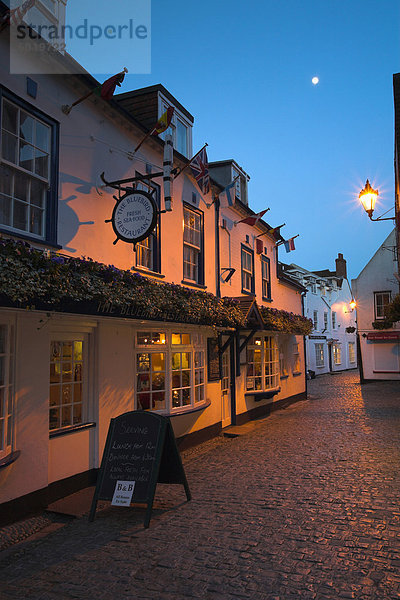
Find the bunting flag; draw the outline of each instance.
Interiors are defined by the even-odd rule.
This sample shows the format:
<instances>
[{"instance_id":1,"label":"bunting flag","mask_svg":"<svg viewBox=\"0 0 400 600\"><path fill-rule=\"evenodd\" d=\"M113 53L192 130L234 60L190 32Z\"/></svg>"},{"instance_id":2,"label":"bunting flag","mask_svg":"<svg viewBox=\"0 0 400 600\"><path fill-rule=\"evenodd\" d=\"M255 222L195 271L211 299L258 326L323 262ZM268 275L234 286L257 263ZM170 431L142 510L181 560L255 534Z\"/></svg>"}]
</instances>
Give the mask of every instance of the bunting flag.
<instances>
[{"instance_id":1,"label":"bunting flag","mask_svg":"<svg viewBox=\"0 0 400 600\"><path fill-rule=\"evenodd\" d=\"M36 0L26 0L22 5L12 10L8 10L5 14L0 21L0 32L9 25L17 27L22 21L27 12L34 6Z\"/></svg>"},{"instance_id":2,"label":"bunting flag","mask_svg":"<svg viewBox=\"0 0 400 600\"><path fill-rule=\"evenodd\" d=\"M208 161L207 154L205 147L191 160L189 165L193 175L199 187L203 194L207 194L210 188L209 177Z\"/></svg>"},{"instance_id":3,"label":"bunting flag","mask_svg":"<svg viewBox=\"0 0 400 600\"><path fill-rule=\"evenodd\" d=\"M174 112L174 107L168 107L167 111L162 115L156 124L152 131L153 136L154 135L158 135L162 133L168 129L171 123Z\"/></svg>"},{"instance_id":4,"label":"bunting flag","mask_svg":"<svg viewBox=\"0 0 400 600\"><path fill-rule=\"evenodd\" d=\"M227 205L229 206L233 206L235 202L236 194L236 182L239 176L237 176L219 195L220 202L223 198L227 200Z\"/></svg>"},{"instance_id":5,"label":"bunting flag","mask_svg":"<svg viewBox=\"0 0 400 600\"><path fill-rule=\"evenodd\" d=\"M295 250L294 236L288 240L285 240L283 243L285 247L286 252L288 253L291 251Z\"/></svg>"},{"instance_id":6,"label":"bunting flag","mask_svg":"<svg viewBox=\"0 0 400 600\"><path fill-rule=\"evenodd\" d=\"M268 208L256 214L245 218L239 221L235 222L235 225L242 223L254 226L260 221L263 216L269 209L270 208Z\"/></svg>"},{"instance_id":7,"label":"bunting flag","mask_svg":"<svg viewBox=\"0 0 400 600\"><path fill-rule=\"evenodd\" d=\"M273 236L276 241L278 241L279 240L281 236L280 231L281 226L282 228L282 225L277 227L269 229L267 233Z\"/></svg>"},{"instance_id":8,"label":"bunting flag","mask_svg":"<svg viewBox=\"0 0 400 600\"><path fill-rule=\"evenodd\" d=\"M79 104L94 94L106 100L112 100L116 87L121 85L125 77L125 74L128 73L128 69L125 67L123 71L113 76L97 87L77 100L71 105L63 105L62 110L64 114L69 115L73 107Z\"/></svg>"}]
</instances>

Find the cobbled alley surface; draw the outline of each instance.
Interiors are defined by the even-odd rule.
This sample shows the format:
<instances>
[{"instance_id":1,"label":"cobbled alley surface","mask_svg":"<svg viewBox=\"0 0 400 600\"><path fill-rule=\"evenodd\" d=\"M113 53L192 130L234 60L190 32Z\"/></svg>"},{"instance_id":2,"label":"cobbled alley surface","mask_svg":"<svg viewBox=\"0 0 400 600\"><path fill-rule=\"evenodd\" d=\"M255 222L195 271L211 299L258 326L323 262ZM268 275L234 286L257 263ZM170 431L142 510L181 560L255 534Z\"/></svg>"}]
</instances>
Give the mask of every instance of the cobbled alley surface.
<instances>
[{"instance_id":1,"label":"cobbled alley surface","mask_svg":"<svg viewBox=\"0 0 400 600\"><path fill-rule=\"evenodd\" d=\"M323 376L309 382L309 399L256 422L246 433L235 438L220 437L183 454L183 461L193 497L192 502L186 502L183 486L158 486L154 511L149 530L143 528L143 509L105 507L92 524L84 516L15 545L0 554L0 600L68 600L77 598L95 600L180 600L186 598L209 600L374 599L400 599L400 382L371 383L360 387L357 372L352 372Z\"/></svg>"}]
</instances>

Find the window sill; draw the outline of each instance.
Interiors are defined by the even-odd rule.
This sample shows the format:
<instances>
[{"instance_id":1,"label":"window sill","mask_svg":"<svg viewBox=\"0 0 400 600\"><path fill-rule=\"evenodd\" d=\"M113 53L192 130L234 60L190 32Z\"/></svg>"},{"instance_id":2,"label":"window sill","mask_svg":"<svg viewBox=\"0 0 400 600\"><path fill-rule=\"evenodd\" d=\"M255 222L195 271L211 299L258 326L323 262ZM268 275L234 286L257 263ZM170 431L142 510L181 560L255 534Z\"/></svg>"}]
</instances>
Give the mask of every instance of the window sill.
<instances>
[{"instance_id":1,"label":"window sill","mask_svg":"<svg viewBox=\"0 0 400 600\"><path fill-rule=\"evenodd\" d=\"M203 290L207 289L207 286L193 282L189 280L182 280L181 283L186 286L191 286L199 289L203 289Z\"/></svg>"},{"instance_id":2,"label":"window sill","mask_svg":"<svg viewBox=\"0 0 400 600\"><path fill-rule=\"evenodd\" d=\"M14 462L18 459L22 451L18 450L17 450L8 455L2 459L0 461L0 469L1 469L8 466Z\"/></svg>"},{"instance_id":3,"label":"window sill","mask_svg":"<svg viewBox=\"0 0 400 600\"><path fill-rule=\"evenodd\" d=\"M66 428L62 429L58 429L50 431L49 436L50 439L54 438L59 437L73 433L96 427L96 423L94 422L89 422L91 423L87 423Z\"/></svg>"},{"instance_id":4,"label":"window sill","mask_svg":"<svg viewBox=\"0 0 400 600\"><path fill-rule=\"evenodd\" d=\"M46 240L41 238L37 238L28 234L24 234L10 229L6 229L0 226L0 234L15 239L13 238L19 239L30 242L30 243L40 245L46 249L51 248L58 250L62 249L61 245L46 241Z\"/></svg>"},{"instance_id":5,"label":"window sill","mask_svg":"<svg viewBox=\"0 0 400 600\"><path fill-rule=\"evenodd\" d=\"M260 400L272 398L273 396L277 394L281 391L281 387L277 387L270 390L262 391L255 391L253 392L249 391L245 392L245 398L251 396L253 396L255 402L262 401Z\"/></svg>"},{"instance_id":6,"label":"window sill","mask_svg":"<svg viewBox=\"0 0 400 600\"><path fill-rule=\"evenodd\" d=\"M162 274L154 271L139 267L138 267L134 266L136 267L131 267L131 270L135 272L139 272L141 274L148 275L152 277L156 277L161 279L165 278L165 275Z\"/></svg>"},{"instance_id":7,"label":"window sill","mask_svg":"<svg viewBox=\"0 0 400 600\"><path fill-rule=\"evenodd\" d=\"M241 293L246 295L255 297L255 293L251 291L243 290L242 288Z\"/></svg>"},{"instance_id":8,"label":"window sill","mask_svg":"<svg viewBox=\"0 0 400 600\"><path fill-rule=\"evenodd\" d=\"M301 371L297 371L292 373L293 377L297 377L301 375L302 373Z\"/></svg>"},{"instance_id":9,"label":"window sill","mask_svg":"<svg viewBox=\"0 0 400 600\"><path fill-rule=\"evenodd\" d=\"M262 301L272 303L273 301L273 299L271 298L262 297Z\"/></svg>"},{"instance_id":10,"label":"window sill","mask_svg":"<svg viewBox=\"0 0 400 600\"><path fill-rule=\"evenodd\" d=\"M211 401L207 400L206 402L203 402L189 408L183 408L177 409L167 413L159 413L166 416L171 417L180 416L198 412L207 408L211 405Z\"/></svg>"}]
</instances>

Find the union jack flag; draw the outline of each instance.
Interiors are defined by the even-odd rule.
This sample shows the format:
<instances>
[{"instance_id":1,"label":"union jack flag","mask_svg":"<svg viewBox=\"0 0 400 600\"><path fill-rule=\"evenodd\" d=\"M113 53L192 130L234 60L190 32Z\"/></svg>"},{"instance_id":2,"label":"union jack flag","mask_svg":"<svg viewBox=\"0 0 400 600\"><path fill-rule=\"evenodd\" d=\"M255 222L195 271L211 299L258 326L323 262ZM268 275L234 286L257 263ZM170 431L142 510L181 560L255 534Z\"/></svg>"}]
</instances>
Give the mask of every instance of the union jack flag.
<instances>
[{"instance_id":1,"label":"union jack flag","mask_svg":"<svg viewBox=\"0 0 400 600\"><path fill-rule=\"evenodd\" d=\"M34 6L36 0L26 0L23 4L14 9L7 11L0 20L0 31L2 31L6 26L11 25L17 27L22 21L27 12Z\"/></svg>"},{"instance_id":2,"label":"union jack flag","mask_svg":"<svg viewBox=\"0 0 400 600\"><path fill-rule=\"evenodd\" d=\"M189 165L191 169L193 175L197 183L203 194L207 194L210 188L209 175L208 162L207 153L204 147L192 160Z\"/></svg>"}]
</instances>

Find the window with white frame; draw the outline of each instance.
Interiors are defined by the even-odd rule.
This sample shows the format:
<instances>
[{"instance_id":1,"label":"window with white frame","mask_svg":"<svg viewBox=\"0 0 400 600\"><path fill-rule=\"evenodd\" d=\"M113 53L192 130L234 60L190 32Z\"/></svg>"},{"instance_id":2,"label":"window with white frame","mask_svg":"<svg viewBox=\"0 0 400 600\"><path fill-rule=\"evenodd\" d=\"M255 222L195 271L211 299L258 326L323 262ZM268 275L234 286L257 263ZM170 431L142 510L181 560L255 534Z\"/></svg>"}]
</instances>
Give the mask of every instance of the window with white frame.
<instances>
[{"instance_id":1,"label":"window with white frame","mask_svg":"<svg viewBox=\"0 0 400 600\"><path fill-rule=\"evenodd\" d=\"M241 252L241 269L242 291L244 293L254 293L255 286L254 285L254 255L253 251L249 249L242 245Z\"/></svg>"},{"instance_id":2,"label":"window with white frame","mask_svg":"<svg viewBox=\"0 0 400 600\"><path fill-rule=\"evenodd\" d=\"M165 132L159 136L164 140L166 134L172 135L174 147L179 153L188 158L192 157L192 123L175 107L170 126ZM170 105L167 101L162 100L160 105L159 116L160 117L166 112Z\"/></svg>"},{"instance_id":3,"label":"window with white frame","mask_svg":"<svg viewBox=\"0 0 400 600\"><path fill-rule=\"evenodd\" d=\"M349 362L350 364L354 364L356 362L355 353L355 343L353 342L349 342L348 345L349 358Z\"/></svg>"},{"instance_id":4,"label":"window with white frame","mask_svg":"<svg viewBox=\"0 0 400 600\"><path fill-rule=\"evenodd\" d=\"M332 328L335 329L336 329L337 324L336 313L337 312L332 311Z\"/></svg>"},{"instance_id":5,"label":"window with white frame","mask_svg":"<svg viewBox=\"0 0 400 600\"><path fill-rule=\"evenodd\" d=\"M301 372L301 368L300 353L299 343L294 343L293 346L293 372L295 373L299 373Z\"/></svg>"},{"instance_id":6,"label":"window with white frame","mask_svg":"<svg viewBox=\"0 0 400 600\"><path fill-rule=\"evenodd\" d=\"M323 317L324 317L324 330L325 332L328 328L328 314L325 310Z\"/></svg>"},{"instance_id":7,"label":"window with white frame","mask_svg":"<svg viewBox=\"0 0 400 600\"><path fill-rule=\"evenodd\" d=\"M136 392L137 408L143 410L158 411L168 414L191 408L205 401L205 372L204 339L201 334L181 332L139 331L136 336L137 347L136 358Z\"/></svg>"},{"instance_id":8,"label":"window with white frame","mask_svg":"<svg viewBox=\"0 0 400 600\"><path fill-rule=\"evenodd\" d=\"M310 282L309 284L309 288L313 294L316 294L317 291L317 287L315 282Z\"/></svg>"},{"instance_id":9,"label":"window with white frame","mask_svg":"<svg viewBox=\"0 0 400 600\"><path fill-rule=\"evenodd\" d=\"M14 367L15 353L14 346L15 342L14 337L14 325L9 323L2 322L0 325L0 460L12 452L13 448L13 424L14 402Z\"/></svg>"},{"instance_id":10,"label":"window with white frame","mask_svg":"<svg viewBox=\"0 0 400 600\"><path fill-rule=\"evenodd\" d=\"M315 310L313 312L313 326L314 330L318 330L318 312L319 311Z\"/></svg>"},{"instance_id":11,"label":"window with white frame","mask_svg":"<svg viewBox=\"0 0 400 600\"><path fill-rule=\"evenodd\" d=\"M50 346L50 382L49 405L49 426L50 432L83 424L87 418L86 386L87 382L86 366L87 362L86 351L86 343L83 337L80 339L52 340Z\"/></svg>"},{"instance_id":12,"label":"window with white frame","mask_svg":"<svg viewBox=\"0 0 400 600\"><path fill-rule=\"evenodd\" d=\"M384 291L382 292L374 292L375 317L376 320L385 319L385 307L390 303L391 299L391 291Z\"/></svg>"},{"instance_id":13,"label":"window with white frame","mask_svg":"<svg viewBox=\"0 0 400 600\"><path fill-rule=\"evenodd\" d=\"M320 343L316 343L318 344L315 344L315 351L316 367L324 367L324 345Z\"/></svg>"},{"instance_id":14,"label":"window with white frame","mask_svg":"<svg viewBox=\"0 0 400 600\"><path fill-rule=\"evenodd\" d=\"M274 336L265 335L254 337L251 344L247 346L247 363L246 386L247 391L264 391L277 388L279 380L279 350Z\"/></svg>"},{"instance_id":15,"label":"window with white frame","mask_svg":"<svg viewBox=\"0 0 400 600\"><path fill-rule=\"evenodd\" d=\"M203 215L200 211L184 206L184 222L183 245L183 279L189 281L199 284L204 284L204 269L203 246Z\"/></svg>"},{"instance_id":16,"label":"window with white frame","mask_svg":"<svg viewBox=\"0 0 400 600\"><path fill-rule=\"evenodd\" d=\"M338 344L333 344L333 352L334 364L336 365L340 365L341 363L341 346Z\"/></svg>"},{"instance_id":17,"label":"window with white frame","mask_svg":"<svg viewBox=\"0 0 400 600\"><path fill-rule=\"evenodd\" d=\"M136 262L136 266L155 272L160 273L161 271L160 222L160 214L155 228L147 238L137 243L135 248ZM160 187L155 184L147 185L144 183L138 183L136 189L151 193L158 208L160 207ZM141 175L137 171L136 176Z\"/></svg>"},{"instance_id":18,"label":"window with white frame","mask_svg":"<svg viewBox=\"0 0 400 600\"><path fill-rule=\"evenodd\" d=\"M262 278L262 298L267 300L271 300L271 289L270 266L270 259L265 256L261 256Z\"/></svg>"},{"instance_id":19,"label":"window with white frame","mask_svg":"<svg viewBox=\"0 0 400 600\"><path fill-rule=\"evenodd\" d=\"M54 188L51 194L47 193L51 186L52 134L52 127L47 119L39 117L37 111L31 110L17 99L13 101L3 93L0 104L1 112L0 209L0 226L6 229L24 233L37 238L55 237L53 232L46 231L47 211L51 211L51 220L54 221Z\"/></svg>"}]
</instances>

